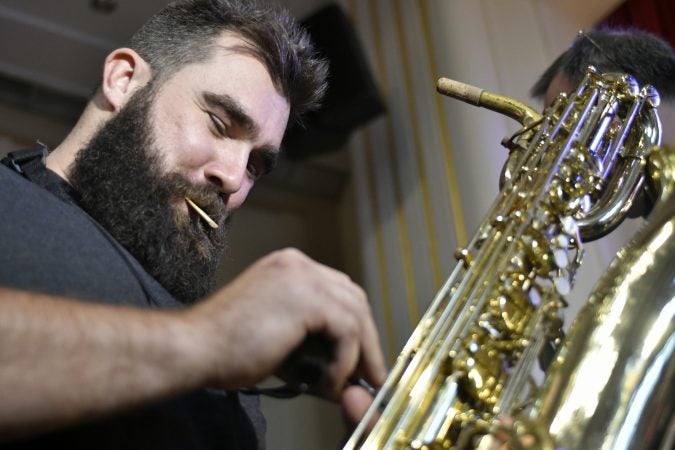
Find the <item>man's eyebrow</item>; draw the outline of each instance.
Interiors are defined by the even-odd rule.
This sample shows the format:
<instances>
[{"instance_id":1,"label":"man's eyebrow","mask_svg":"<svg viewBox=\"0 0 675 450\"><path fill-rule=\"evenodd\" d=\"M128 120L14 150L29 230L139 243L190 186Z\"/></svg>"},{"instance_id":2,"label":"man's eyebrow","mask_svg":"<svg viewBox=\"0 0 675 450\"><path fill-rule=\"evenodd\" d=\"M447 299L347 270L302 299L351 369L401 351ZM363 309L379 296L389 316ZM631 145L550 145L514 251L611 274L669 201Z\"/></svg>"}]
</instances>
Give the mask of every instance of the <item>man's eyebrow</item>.
<instances>
[{"instance_id":1,"label":"man's eyebrow","mask_svg":"<svg viewBox=\"0 0 675 450\"><path fill-rule=\"evenodd\" d=\"M238 102L230 96L225 94L218 94L211 92L204 92L204 100L212 107L220 108L250 137L256 137L260 131L258 126L253 119L244 109L239 102Z\"/></svg>"}]
</instances>

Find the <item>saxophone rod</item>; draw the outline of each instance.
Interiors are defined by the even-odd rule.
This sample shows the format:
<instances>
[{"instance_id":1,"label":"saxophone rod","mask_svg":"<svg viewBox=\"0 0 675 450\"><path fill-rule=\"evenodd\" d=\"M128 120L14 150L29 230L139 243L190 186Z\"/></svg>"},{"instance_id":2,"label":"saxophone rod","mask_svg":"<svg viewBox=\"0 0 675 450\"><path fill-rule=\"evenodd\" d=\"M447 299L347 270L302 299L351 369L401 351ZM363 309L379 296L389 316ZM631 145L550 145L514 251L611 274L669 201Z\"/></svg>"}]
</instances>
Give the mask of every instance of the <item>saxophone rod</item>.
<instances>
[{"instance_id":1,"label":"saxophone rod","mask_svg":"<svg viewBox=\"0 0 675 450\"><path fill-rule=\"evenodd\" d=\"M509 97L500 95L471 85L447 78L440 78L437 82L437 91L442 94L465 102L476 106L485 108L505 115L519 122L521 125L526 126L541 119L541 115L531 108L523 103Z\"/></svg>"}]
</instances>

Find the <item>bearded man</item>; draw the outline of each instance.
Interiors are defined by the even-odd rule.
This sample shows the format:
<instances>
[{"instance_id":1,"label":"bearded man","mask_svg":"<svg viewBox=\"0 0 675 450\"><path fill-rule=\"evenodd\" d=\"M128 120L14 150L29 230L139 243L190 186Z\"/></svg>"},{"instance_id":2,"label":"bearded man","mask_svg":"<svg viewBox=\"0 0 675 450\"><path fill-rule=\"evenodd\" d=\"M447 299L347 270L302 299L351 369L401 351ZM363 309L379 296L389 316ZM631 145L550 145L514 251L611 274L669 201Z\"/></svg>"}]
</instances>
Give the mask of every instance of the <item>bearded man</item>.
<instances>
[{"instance_id":1,"label":"bearded man","mask_svg":"<svg viewBox=\"0 0 675 450\"><path fill-rule=\"evenodd\" d=\"M215 271L224 247L227 219L242 204L255 181L273 168L287 124L317 105L325 89L326 64L318 58L308 38L285 11L245 0L189 0L174 2L151 18L132 38L128 47L114 50L104 61L101 84L69 136L50 153L46 148L11 155L0 168L0 248L0 432L1 448L247 449L264 447L264 420L258 410L257 397L238 391L280 371L298 345L318 334L332 346L318 392L342 403L348 416L357 419L370 399L363 389L345 388L349 379L362 376L375 385L384 379L383 358L364 292L345 275L317 263L292 248L264 257L223 289L213 293Z\"/></svg>"}]
</instances>

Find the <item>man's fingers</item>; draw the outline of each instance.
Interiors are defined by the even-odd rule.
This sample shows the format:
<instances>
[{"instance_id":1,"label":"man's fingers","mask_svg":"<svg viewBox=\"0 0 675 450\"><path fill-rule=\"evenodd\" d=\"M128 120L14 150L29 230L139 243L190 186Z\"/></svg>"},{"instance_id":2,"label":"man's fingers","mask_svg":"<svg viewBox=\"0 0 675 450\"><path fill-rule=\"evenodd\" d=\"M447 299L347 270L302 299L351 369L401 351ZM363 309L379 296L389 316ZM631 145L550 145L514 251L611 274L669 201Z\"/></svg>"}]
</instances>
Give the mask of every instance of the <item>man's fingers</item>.
<instances>
[{"instance_id":1,"label":"man's fingers","mask_svg":"<svg viewBox=\"0 0 675 450\"><path fill-rule=\"evenodd\" d=\"M334 400L338 400L341 394L343 388L346 384L348 379L354 372L359 362L360 356L359 352L360 348L360 325L352 319L344 318L339 329L334 332L338 339L334 359L329 368L329 383L327 395Z\"/></svg>"},{"instance_id":2,"label":"man's fingers","mask_svg":"<svg viewBox=\"0 0 675 450\"><path fill-rule=\"evenodd\" d=\"M360 366L363 371L363 376L373 385L377 387L381 386L384 382L387 376L387 371L384 356L379 341L379 337L376 326L369 314L365 323L364 335L362 341Z\"/></svg>"},{"instance_id":3,"label":"man's fingers","mask_svg":"<svg viewBox=\"0 0 675 450\"><path fill-rule=\"evenodd\" d=\"M345 385L348 378L362 377L375 386L380 386L386 377L386 369L383 354L381 350L377 330L364 292L359 288L352 290L359 294L344 301L343 321L336 325L336 334L339 339L336 355L336 363L333 375L334 382L333 391L334 395L339 395Z\"/></svg>"},{"instance_id":4,"label":"man's fingers","mask_svg":"<svg viewBox=\"0 0 675 450\"><path fill-rule=\"evenodd\" d=\"M372 403L373 399L371 395L363 388L359 386L349 386L342 392L341 399L341 404L345 417L345 418L350 425L354 426L359 423ZM370 426L371 428L374 424L374 419L373 422Z\"/></svg>"},{"instance_id":5,"label":"man's fingers","mask_svg":"<svg viewBox=\"0 0 675 450\"><path fill-rule=\"evenodd\" d=\"M359 375L367 379L372 384L379 387L384 381L387 374L384 356L381 349L377 328L373 319L370 306L365 291L344 274L324 266L325 270L329 271L336 281L335 286L336 290L335 297L345 308L345 313L355 318L358 325L359 357L358 361ZM353 360L349 360L350 373L346 375L350 377L357 366L351 364Z\"/></svg>"}]
</instances>

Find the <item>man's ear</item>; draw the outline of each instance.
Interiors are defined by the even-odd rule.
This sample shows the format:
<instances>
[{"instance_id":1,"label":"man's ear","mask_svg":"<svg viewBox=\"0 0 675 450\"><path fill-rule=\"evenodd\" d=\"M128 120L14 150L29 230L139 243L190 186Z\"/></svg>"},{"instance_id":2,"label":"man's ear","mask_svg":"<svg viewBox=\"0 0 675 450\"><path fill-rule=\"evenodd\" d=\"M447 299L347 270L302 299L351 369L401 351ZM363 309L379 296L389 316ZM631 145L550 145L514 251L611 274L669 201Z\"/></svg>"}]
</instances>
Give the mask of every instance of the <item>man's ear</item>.
<instances>
[{"instance_id":1,"label":"man's ear","mask_svg":"<svg viewBox=\"0 0 675 450\"><path fill-rule=\"evenodd\" d=\"M101 89L111 111L116 112L120 110L126 103L136 89L145 85L151 78L152 74L149 64L133 50L128 48L119 48L110 53L106 58L103 69L103 77Z\"/></svg>"}]
</instances>

